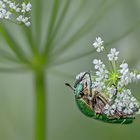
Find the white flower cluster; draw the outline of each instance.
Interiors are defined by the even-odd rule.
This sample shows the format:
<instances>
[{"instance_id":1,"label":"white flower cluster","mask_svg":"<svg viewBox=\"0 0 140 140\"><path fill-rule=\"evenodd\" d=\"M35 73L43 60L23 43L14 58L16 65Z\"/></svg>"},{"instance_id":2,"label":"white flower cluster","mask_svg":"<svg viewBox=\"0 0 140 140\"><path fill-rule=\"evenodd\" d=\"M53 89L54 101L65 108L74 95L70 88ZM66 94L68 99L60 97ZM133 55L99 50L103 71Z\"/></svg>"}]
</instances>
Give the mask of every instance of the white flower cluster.
<instances>
[{"instance_id":1,"label":"white flower cluster","mask_svg":"<svg viewBox=\"0 0 140 140\"><path fill-rule=\"evenodd\" d=\"M106 106L104 108L104 113L110 116L116 115L119 116L134 115L136 111L137 112L138 112L140 107L139 103L136 99L136 98L132 96L131 91L129 89L125 89L121 92L117 93L116 98L113 104L109 105L110 104L106 104Z\"/></svg>"},{"instance_id":2,"label":"white flower cluster","mask_svg":"<svg viewBox=\"0 0 140 140\"><path fill-rule=\"evenodd\" d=\"M78 80L82 77L84 78L83 79L79 82L83 84L87 83L90 89L90 84L92 84L92 85L92 88L96 88L99 92L101 94L106 98L108 103L104 106L103 111L102 113L107 114L105 115L115 117L133 116L139 113L140 113L140 105L136 98L132 95L131 90L127 88L127 85L133 82L140 80L140 74L134 71L135 72L131 72L128 66L128 64L123 62L119 67L117 65L116 67L119 52L114 48L112 48L107 56L108 60L112 65L112 69L107 69L104 63L99 59L94 59L93 62L95 70L96 70L95 74L96 75L92 77L92 83L91 82L90 78L88 74L85 75L85 74L85 72L83 72L76 76L77 81ZM103 43L102 39L99 36L93 44L97 51L98 52L100 52L104 50ZM83 77L83 76L84 74L85 76Z\"/></svg>"},{"instance_id":3,"label":"white flower cluster","mask_svg":"<svg viewBox=\"0 0 140 140\"><path fill-rule=\"evenodd\" d=\"M117 91L115 87L114 89L114 86L110 86L112 87L107 87L107 91L109 95L107 96L109 96L108 101L111 102L112 102L112 100Z\"/></svg>"},{"instance_id":4,"label":"white flower cluster","mask_svg":"<svg viewBox=\"0 0 140 140\"><path fill-rule=\"evenodd\" d=\"M113 69L106 69L106 67L101 60L94 59L93 62L96 71L95 73L95 77L93 81L93 88L94 88L98 89L101 93L107 97L109 103L104 107L104 113L110 116L114 115L121 116L130 115L134 115L138 112L140 112L140 107L139 103L136 99L131 93L131 92L127 87L127 85L135 81L136 81L140 80L140 74L134 71L135 72L131 72L129 69L128 64L123 62L118 69L118 66L115 65L118 64L113 62L117 62L119 53L115 48L111 48L109 54L107 54L108 61L113 64L112 65ZM103 43L102 39L99 36L93 44L93 45L97 50L97 52L100 52L104 50Z\"/></svg>"},{"instance_id":5,"label":"white flower cluster","mask_svg":"<svg viewBox=\"0 0 140 140\"><path fill-rule=\"evenodd\" d=\"M128 64L126 63L122 63L120 66L121 69L119 70L120 74L120 78L119 76L120 79L118 83L118 86L122 86L120 87L126 86L130 83L137 80L140 80L140 74L136 74L135 72L130 72L129 67L128 69Z\"/></svg>"},{"instance_id":6,"label":"white flower cluster","mask_svg":"<svg viewBox=\"0 0 140 140\"><path fill-rule=\"evenodd\" d=\"M99 52L100 52L104 50L103 42L105 41L102 41L101 37L97 37L94 43L93 44L93 45L98 53Z\"/></svg>"},{"instance_id":7,"label":"white flower cluster","mask_svg":"<svg viewBox=\"0 0 140 140\"><path fill-rule=\"evenodd\" d=\"M83 84L85 83L90 84L90 79L89 75L86 74L82 80L82 81L79 82ZM86 72L82 72L76 76L76 80L77 80L81 79Z\"/></svg>"},{"instance_id":8,"label":"white flower cluster","mask_svg":"<svg viewBox=\"0 0 140 140\"><path fill-rule=\"evenodd\" d=\"M105 81L108 77L108 72L105 66L105 64L102 64L104 63L100 60L95 59L94 58L93 63L95 66L96 71L97 69L96 73L96 77L94 82L93 85L94 89L95 87L99 90L101 90L105 88Z\"/></svg>"},{"instance_id":9,"label":"white flower cluster","mask_svg":"<svg viewBox=\"0 0 140 140\"><path fill-rule=\"evenodd\" d=\"M0 0L0 19L4 19L11 20L14 22L26 24L24 25L29 26L31 25L29 13L31 11L31 7L32 7L31 3L27 3L27 5L25 2L21 3L17 3L12 1L13 0ZM15 19L16 16L16 20L12 20Z\"/></svg>"},{"instance_id":10,"label":"white flower cluster","mask_svg":"<svg viewBox=\"0 0 140 140\"><path fill-rule=\"evenodd\" d=\"M117 61L119 52L117 52L115 48L111 48L110 53L106 56L108 56L109 61Z\"/></svg>"},{"instance_id":11,"label":"white flower cluster","mask_svg":"<svg viewBox=\"0 0 140 140\"><path fill-rule=\"evenodd\" d=\"M76 80L79 80L85 73L86 72L82 72L76 76Z\"/></svg>"}]
</instances>

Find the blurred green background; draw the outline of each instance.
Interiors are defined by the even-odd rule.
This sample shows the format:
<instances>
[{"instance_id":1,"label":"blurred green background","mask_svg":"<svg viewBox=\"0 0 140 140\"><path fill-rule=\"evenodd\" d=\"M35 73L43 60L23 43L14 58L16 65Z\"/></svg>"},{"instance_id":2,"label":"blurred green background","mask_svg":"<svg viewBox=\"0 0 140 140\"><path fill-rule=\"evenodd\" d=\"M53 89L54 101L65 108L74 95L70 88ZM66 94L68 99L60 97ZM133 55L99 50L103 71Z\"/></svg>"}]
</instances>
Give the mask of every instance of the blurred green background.
<instances>
[{"instance_id":1,"label":"blurred green background","mask_svg":"<svg viewBox=\"0 0 140 140\"><path fill-rule=\"evenodd\" d=\"M32 34L33 43L39 48L41 53L50 33L51 35L50 42L52 42L48 51L48 64L46 71L47 107L48 108L47 112L48 120L47 118L48 138L50 140L127 140L139 140L140 120L140 116L137 117L133 124L129 125L115 125L99 122L85 117L78 109L75 103L73 93L63 84L66 82L74 83L75 77L79 72L90 70L94 70L92 63L93 58L96 58L97 55L92 47L92 43L96 36L101 36L105 42L108 48L115 47L121 52L120 56L122 60L126 60L130 65L132 67L140 69L140 1L138 0L62 0L58 0L58 5L54 5L54 0L32 0L32 26L30 29L7 22L0 23L4 25L4 26L23 50L26 56L30 59L31 53L28 35ZM32 71L18 71L16 68L9 71L2 69L0 75L0 140L34 140L34 115L35 103L33 77ZM0 68L7 67L13 67L20 66L20 63L14 63L1 58L0 61ZM140 82L131 86L133 94L140 100ZM12 51L7 46L2 34L0 34L0 48L12 54ZM0 53L3 54L3 50Z\"/></svg>"}]
</instances>

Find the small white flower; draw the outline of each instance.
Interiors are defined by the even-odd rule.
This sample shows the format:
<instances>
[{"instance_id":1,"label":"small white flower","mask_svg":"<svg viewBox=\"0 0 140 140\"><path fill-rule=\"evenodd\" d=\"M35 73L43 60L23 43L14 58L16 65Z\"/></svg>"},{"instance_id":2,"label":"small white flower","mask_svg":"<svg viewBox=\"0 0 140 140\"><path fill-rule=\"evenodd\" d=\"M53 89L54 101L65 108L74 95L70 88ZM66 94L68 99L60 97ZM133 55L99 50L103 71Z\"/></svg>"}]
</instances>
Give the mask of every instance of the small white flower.
<instances>
[{"instance_id":1,"label":"small white flower","mask_svg":"<svg viewBox=\"0 0 140 140\"><path fill-rule=\"evenodd\" d=\"M100 81L97 81L97 80L93 83L93 87L99 90L100 91L106 88L105 83Z\"/></svg>"},{"instance_id":2,"label":"small white flower","mask_svg":"<svg viewBox=\"0 0 140 140\"><path fill-rule=\"evenodd\" d=\"M17 21L21 22L23 20L23 16L21 15L17 17Z\"/></svg>"},{"instance_id":3,"label":"small white flower","mask_svg":"<svg viewBox=\"0 0 140 140\"><path fill-rule=\"evenodd\" d=\"M105 66L101 60L94 59L93 62L94 66L95 64L95 69L104 69L105 67Z\"/></svg>"},{"instance_id":4,"label":"small white flower","mask_svg":"<svg viewBox=\"0 0 140 140\"><path fill-rule=\"evenodd\" d=\"M10 8L15 10L17 7L15 3L10 2L9 5Z\"/></svg>"},{"instance_id":5,"label":"small white flower","mask_svg":"<svg viewBox=\"0 0 140 140\"><path fill-rule=\"evenodd\" d=\"M111 115L114 115L115 111L116 110L111 109L110 112Z\"/></svg>"},{"instance_id":6,"label":"small white flower","mask_svg":"<svg viewBox=\"0 0 140 140\"><path fill-rule=\"evenodd\" d=\"M26 10L26 5L23 1L22 5L22 9L21 12L23 12L23 14Z\"/></svg>"},{"instance_id":7,"label":"small white flower","mask_svg":"<svg viewBox=\"0 0 140 140\"><path fill-rule=\"evenodd\" d=\"M140 74L139 74L136 76L139 81L140 79Z\"/></svg>"},{"instance_id":8,"label":"small white flower","mask_svg":"<svg viewBox=\"0 0 140 140\"><path fill-rule=\"evenodd\" d=\"M137 109L140 108L140 105L138 101L134 101L136 102L133 102L136 109L137 107Z\"/></svg>"},{"instance_id":9,"label":"small white flower","mask_svg":"<svg viewBox=\"0 0 140 140\"><path fill-rule=\"evenodd\" d=\"M95 59L93 60L93 64L96 64L94 65L98 64L99 60Z\"/></svg>"},{"instance_id":10,"label":"small white flower","mask_svg":"<svg viewBox=\"0 0 140 140\"><path fill-rule=\"evenodd\" d=\"M28 21L24 23L26 24L25 25L28 27L32 24Z\"/></svg>"},{"instance_id":11,"label":"small white flower","mask_svg":"<svg viewBox=\"0 0 140 140\"><path fill-rule=\"evenodd\" d=\"M8 11L5 15L5 19L9 19L12 15L12 13Z\"/></svg>"},{"instance_id":12,"label":"small white flower","mask_svg":"<svg viewBox=\"0 0 140 140\"><path fill-rule=\"evenodd\" d=\"M113 95L114 94L116 93L116 88L112 87L108 87L107 89L109 94Z\"/></svg>"},{"instance_id":13,"label":"small white flower","mask_svg":"<svg viewBox=\"0 0 140 140\"><path fill-rule=\"evenodd\" d=\"M20 12L21 10L22 9L18 7L14 10L16 10L16 12Z\"/></svg>"},{"instance_id":14,"label":"small white flower","mask_svg":"<svg viewBox=\"0 0 140 140\"><path fill-rule=\"evenodd\" d=\"M31 24L32 23L28 20L30 20L29 13L31 11L31 7L32 7L31 3L27 3L23 2L21 5L20 1L18 4L18 2L14 2L11 0L0 0L0 19L4 19L9 20L9 19L15 22L22 23L26 24L24 25L26 26L30 26ZM17 17L16 22L14 18L15 18L16 15Z\"/></svg>"},{"instance_id":15,"label":"small white flower","mask_svg":"<svg viewBox=\"0 0 140 140\"><path fill-rule=\"evenodd\" d=\"M24 23L28 22L29 18L27 17L23 17L22 22Z\"/></svg>"},{"instance_id":16,"label":"small white flower","mask_svg":"<svg viewBox=\"0 0 140 140\"><path fill-rule=\"evenodd\" d=\"M131 97L131 101L134 102L136 101L136 98L135 97Z\"/></svg>"},{"instance_id":17,"label":"small white flower","mask_svg":"<svg viewBox=\"0 0 140 140\"><path fill-rule=\"evenodd\" d=\"M134 107L134 103L131 102L129 105L130 109L133 109Z\"/></svg>"},{"instance_id":18,"label":"small white flower","mask_svg":"<svg viewBox=\"0 0 140 140\"><path fill-rule=\"evenodd\" d=\"M117 109L118 111L122 111L124 104L122 102L118 101L117 105Z\"/></svg>"},{"instance_id":19,"label":"small white flower","mask_svg":"<svg viewBox=\"0 0 140 140\"><path fill-rule=\"evenodd\" d=\"M107 103L105 107L103 108L108 110L110 107Z\"/></svg>"},{"instance_id":20,"label":"small white flower","mask_svg":"<svg viewBox=\"0 0 140 140\"><path fill-rule=\"evenodd\" d=\"M104 112L106 115L110 115L110 112L111 108L107 103L104 108Z\"/></svg>"},{"instance_id":21,"label":"small white flower","mask_svg":"<svg viewBox=\"0 0 140 140\"><path fill-rule=\"evenodd\" d=\"M3 2L7 2L9 0L3 0Z\"/></svg>"},{"instance_id":22,"label":"small white flower","mask_svg":"<svg viewBox=\"0 0 140 140\"><path fill-rule=\"evenodd\" d=\"M103 42L105 41L102 41L101 37L97 37L94 43L93 44L93 45L97 52L100 52L104 50Z\"/></svg>"},{"instance_id":23,"label":"small white flower","mask_svg":"<svg viewBox=\"0 0 140 140\"><path fill-rule=\"evenodd\" d=\"M0 11L0 19L3 19L4 17L4 16Z\"/></svg>"},{"instance_id":24,"label":"small white flower","mask_svg":"<svg viewBox=\"0 0 140 140\"><path fill-rule=\"evenodd\" d=\"M116 105L114 103L111 107L113 107L111 108L115 110L116 109Z\"/></svg>"},{"instance_id":25,"label":"small white flower","mask_svg":"<svg viewBox=\"0 0 140 140\"><path fill-rule=\"evenodd\" d=\"M122 111L122 107L120 106L118 106L117 109L118 111Z\"/></svg>"},{"instance_id":26,"label":"small white flower","mask_svg":"<svg viewBox=\"0 0 140 140\"><path fill-rule=\"evenodd\" d=\"M0 9L4 9L6 7L4 3L1 1L0 2Z\"/></svg>"},{"instance_id":27,"label":"small white flower","mask_svg":"<svg viewBox=\"0 0 140 140\"><path fill-rule=\"evenodd\" d=\"M32 7L31 3L29 3L26 5L23 1L22 6L22 8L21 12L23 12L23 13L31 11L31 7Z\"/></svg>"},{"instance_id":28,"label":"small white flower","mask_svg":"<svg viewBox=\"0 0 140 140\"><path fill-rule=\"evenodd\" d=\"M130 76L133 81L139 80L137 78L137 77L136 73L132 72L130 72Z\"/></svg>"},{"instance_id":29,"label":"small white flower","mask_svg":"<svg viewBox=\"0 0 140 140\"><path fill-rule=\"evenodd\" d=\"M108 77L108 72L106 68L105 67L105 66L101 60L94 59L93 62L93 63L95 66L96 71L97 69L96 74L96 79L95 77L94 87L99 88L97 89L101 90L106 88L104 80L106 80Z\"/></svg>"},{"instance_id":30,"label":"small white flower","mask_svg":"<svg viewBox=\"0 0 140 140\"><path fill-rule=\"evenodd\" d=\"M131 90L129 89L127 89L126 92L128 95L131 95Z\"/></svg>"},{"instance_id":31,"label":"small white flower","mask_svg":"<svg viewBox=\"0 0 140 140\"><path fill-rule=\"evenodd\" d=\"M82 72L76 76L76 80L79 80L85 73L86 72Z\"/></svg>"},{"instance_id":32,"label":"small white flower","mask_svg":"<svg viewBox=\"0 0 140 140\"><path fill-rule=\"evenodd\" d=\"M96 71L96 76L97 76L101 79L108 78L108 74L107 76L108 71L104 69L100 69L99 71Z\"/></svg>"},{"instance_id":33,"label":"small white flower","mask_svg":"<svg viewBox=\"0 0 140 140\"><path fill-rule=\"evenodd\" d=\"M88 86L93 86L89 84L92 84L91 81L91 80L88 74L85 75L85 72L82 72L76 76L76 80L80 80L80 83L83 84L87 83ZM81 80L82 77L84 78L82 79ZM82 76L84 75L84 77Z\"/></svg>"},{"instance_id":34,"label":"small white flower","mask_svg":"<svg viewBox=\"0 0 140 140\"><path fill-rule=\"evenodd\" d=\"M129 109L131 108L127 108L122 111L127 115L129 115L133 113L133 110Z\"/></svg>"},{"instance_id":35,"label":"small white flower","mask_svg":"<svg viewBox=\"0 0 140 140\"><path fill-rule=\"evenodd\" d=\"M29 21L30 17L25 17L22 15L21 15L15 19L19 22L20 22L24 23L26 26L30 26L31 24Z\"/></svg>"},{"instance_id":36,"label":"small white flower","mask_svg":"<svg viewBox=\"0 0 140 140\"><path fill-rule=\"evenodd\" d=\"M118 58L119 51L118 53L115 48L111 48L110 53L106 56L108 56L109 61L116 61Z\"/></svg>"},{"instance_id":37,"label":"small white flower","mask_svg":"<svg viewBox=\"0 0 140 140\"><path fill-rule=\"evenodd\" d=\"M128 67L128 64L126 63L122 63L120 66L120 68L125 69L129 68Z\"/></svg>"},{"instance_id":38,"label":"small white flower","mask_svg":"<svg viewBox=\"0 0 140 140\"><path fill-rule=\"evenodd\" d=\"M119 83L119 86L123 87L125 84L125 86L132 82L137 80L136 74L134 72L130 72L128 66L128 64L126 63L124 63L120 65L120 68L122 69L119 70L120 74L120 79L118 83Z\"/></svg>"},{"instance_id":39,"label":"small white flower","mask_svg":"<svg viewBox=\"0 0 140 140\"><path fill-rule=\"evenodd\" d=\"M26 6L26 10L27 12L31 11L32 6L31 3L28 3Z\"/></svg>"}]
</instances>

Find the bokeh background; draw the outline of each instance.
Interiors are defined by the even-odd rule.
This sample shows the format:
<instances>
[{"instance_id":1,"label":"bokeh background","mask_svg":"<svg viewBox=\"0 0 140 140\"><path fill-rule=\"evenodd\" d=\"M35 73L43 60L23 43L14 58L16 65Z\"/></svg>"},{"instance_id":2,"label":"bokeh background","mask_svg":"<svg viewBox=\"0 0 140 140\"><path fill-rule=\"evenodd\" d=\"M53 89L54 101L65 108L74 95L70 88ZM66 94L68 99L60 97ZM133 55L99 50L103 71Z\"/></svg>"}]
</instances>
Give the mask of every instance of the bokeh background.
<instances>
[{"instance_id":1,"label":"bokeh background","mask_svg":"<svg viewBox=\"0 0 140 140\"><path fill-rule=\"evenodd\" d=\"M51 41L53 42L49 50L49 55L48 60L49 64L46 70L47 107L48 108L47 112L48 120L47 118L48 138L50 140L133 140L139 140L140 134L139 132L140 128L140 116L137 117L133 124L129 125L116 125L99 122L85 117L78 109L75 103L73 93L63 84L67 82L74 84L75 76L80 72L88 70L94 70L92 63L92 61L97 55L92 47L92 43L96 36L101 36L105 42L107 48L116 47L120 52L120 59L128 62L131 67L136 68L140 70L140 0L62 0L58 0L58 6L54 6L54 0L32 0L31 2L33 6L32 15L32 26L30 29L7 22L0 23L4 25L4 26L16 41L22 48L27 56L30 57L31 52L30 51L29 39L24 30L29 30L29 34L32 33L33 41L42 52L49 33L49 28L53 29L52 37ZM35 103L34 90L34 79L32 71L18 71L16 68L9 71L2 69L0 69L0 140L34 140L33 136L34 122L34 107ZM137 83L131 86L134 96L140 100L140 83ZM0 68L6 67L8 66L15 67L21 64L15 64L6 60L1 58L0 61ZM12 53L7 46L2 34L0 34L0 49L8 51ZM55 17L53 21L51 17ZM4 51L0 51L1 55ZM52 12L55 11L56 15Z\"/></svg>"}]
</instances>

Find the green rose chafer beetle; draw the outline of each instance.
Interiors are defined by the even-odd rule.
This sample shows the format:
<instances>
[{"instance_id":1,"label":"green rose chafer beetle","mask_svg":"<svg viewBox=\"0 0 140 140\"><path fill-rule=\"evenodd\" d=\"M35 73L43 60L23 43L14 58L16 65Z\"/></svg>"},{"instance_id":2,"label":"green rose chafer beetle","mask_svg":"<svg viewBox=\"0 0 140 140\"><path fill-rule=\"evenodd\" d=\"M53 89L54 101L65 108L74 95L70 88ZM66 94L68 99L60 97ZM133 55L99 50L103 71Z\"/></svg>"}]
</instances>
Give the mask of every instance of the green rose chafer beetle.
<instances>
[{"instance_id":1,"label":"green rose chafer beetle","mask_svg":"<svg viewBox=\"0 0 140 140\"><path fill-rule=\"evenodd\" d=\"M128 124L132 123L135 118L135 116L134 114L130 114L128 115L124 114L120 111L116 111L113 115L108 115L105 113L105 109L104 109L106 105L110 106L114 103L113 102L108 100L108 97L104 94L102 94L99 90L92 86L93 84L93 79L91 76L90 72L84 72L76 81L73 88L71 85L67 83L65 85L71 88L74 92L76 102L78 107L82 113L88 117L105 122L109 123L124 124ZM116 90L116 95L117 93L117 88Z\"/></svg>"}]
</instances>

